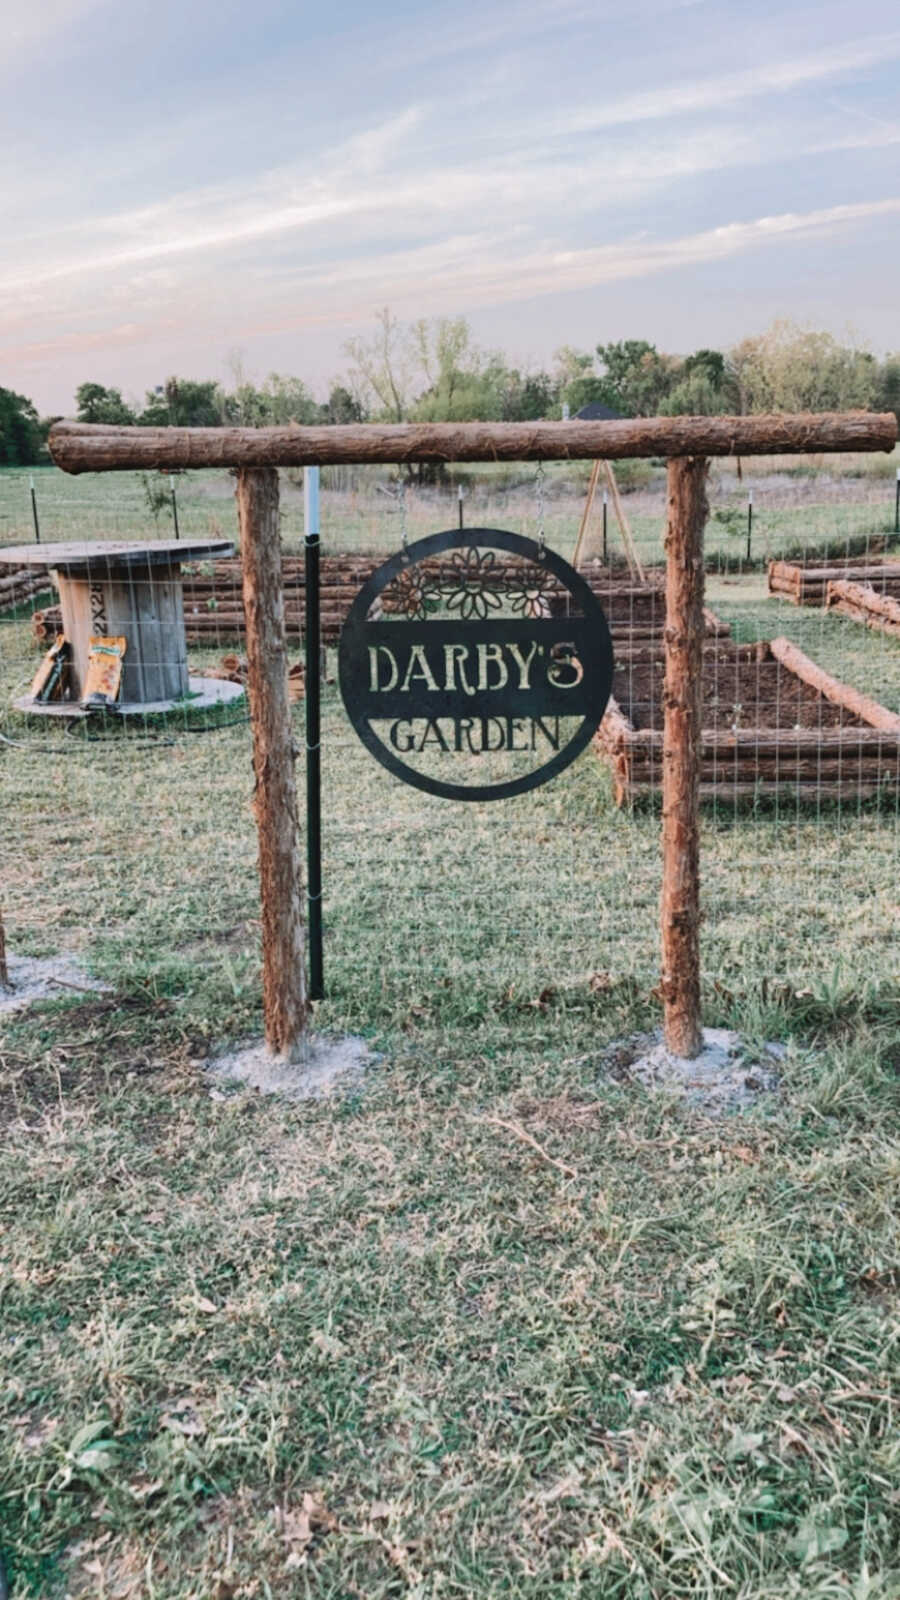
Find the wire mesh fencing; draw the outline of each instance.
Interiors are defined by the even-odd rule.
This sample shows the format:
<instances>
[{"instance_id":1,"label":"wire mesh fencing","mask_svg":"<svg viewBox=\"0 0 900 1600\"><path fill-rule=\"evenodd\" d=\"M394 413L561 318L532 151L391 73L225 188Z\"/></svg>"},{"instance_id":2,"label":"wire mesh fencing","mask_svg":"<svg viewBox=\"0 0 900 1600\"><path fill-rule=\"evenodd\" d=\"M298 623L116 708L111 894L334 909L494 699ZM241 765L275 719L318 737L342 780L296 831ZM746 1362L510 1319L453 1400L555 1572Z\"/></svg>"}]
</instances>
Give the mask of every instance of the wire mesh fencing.
<instances>
[{"instance_id":1,"label":"wire mesh fencing","mask_svg":"<svg viewBox=\"0 0 900 1600\"><path fill-rule=\"evenodd\" d=\"M322 729L326 1024L414 1031L430 1021L483 1038L486 1056L500 1055L532 1016L552 1017L561 1049L656 1016L664 600L663 561L664 483L653 464L631 463L618 484L642 575L630 569L618 522L608 504L605 563L601 503L595 503L579 562L610 620L617 662L612 705L592 746L550 785L499 803L457 803L404 786L372 760L349 724L336 682L335 645L352 598L385 554L441 528L464 522L534 535L537 523L533 469L470 470L448 487L411 481L400 503L396 474L360 468L322 476L322 617L327 660ZM739 480L731 463L714 467L710 481L701 757L704 1004L709 1018L749 1017L778 992L825 997L896 986L897 885L900 862L900 638L881 609L828 590L846 581L890 602L900 557L894 526L895 460L877 458L757 464ZM258 1009L258 917L241 572L237 554L218 551L132 565L133 581L146 587L145 613L134 618L122 672L139 656L179 673L172 692L149 700L140 688L128 714L80 715L72 698L25 709L42 659L67 627L50 572L0 560L0 722L4 833L3 909L10 952L34 957L70 952L101 979L149 985L165 996L208 988L211 1034L248 1026ZM185 546L237 541L232 481L226 473L65 477L48 469L35 473L41 544L161 546L176 539ZM281 473L286 633L294 720L302 743L305 602L301 474ZM573 557L590 468L548 467L544 532L550 549ZM35 543L28 473L0 473L0 543ZM93 638L123 637L128 627L116 613L90 617ZM159 619L177 567L180 611L167 635Z\"/></svg>"}]
</instances>

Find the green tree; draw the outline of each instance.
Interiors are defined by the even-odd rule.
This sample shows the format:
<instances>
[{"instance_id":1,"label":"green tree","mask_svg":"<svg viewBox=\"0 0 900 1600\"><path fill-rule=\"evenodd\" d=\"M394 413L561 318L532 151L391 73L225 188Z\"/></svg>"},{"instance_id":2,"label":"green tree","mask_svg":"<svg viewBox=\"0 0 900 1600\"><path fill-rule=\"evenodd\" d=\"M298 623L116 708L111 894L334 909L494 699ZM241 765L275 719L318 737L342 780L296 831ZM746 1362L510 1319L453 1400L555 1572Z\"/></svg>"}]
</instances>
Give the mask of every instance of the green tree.
<instances>
[{"instance_id":1,"label":"green tree","mask_svg":"<svg viewBox=\"0 0 900 1600\"><path fill-rule=\"evenodd\" d=\"M584 405L594 402L610 403L607 398L608 385L594 372L594 357L590 352L578 350L569 344L559 348L554 355L555 372L554 377L559 405L568 405L571 414L576 414Z\"/></svg>"},{"instance_id":2,"label":"green tree","mask_svg":"<svg viewBox=\"0 0 900 1600\"><path fill-rule=\"evenodd\" d=\"M149 426L218 426L225 420L226 406L224 393L217 380L192 380L173 377L166 380L165 385L147 393L146 406L139 419L141 424Z\"/></svg>"},{"instance_id":3,"label":"green tree","mask_svg":"<svg viewBox=\"0 0 900 1600\"><path fill-rule=\"evenodd\" d=\"M680 374L659 406L659 415L693 415L740 414L743 408L743 399L737 374L726 353L704 347L683 360Z\"/></svg>"},{"instance_id":4,"label":"green tree","mask_svg":"<svg viewBox=\"0 0 900 1600\"><path fill-rule=\"evenodd\" d=\"M433 380L419 395L410 409L410 416L417 421L497 420L502 414L502 392L507 370L498 358L486 358L469 348L464 353L461 365L446 350L433 373ZM423 364L423 373L430 371Z\"/></svg>"},{"instance_id":5,"label":"green tree","mask_svg":"<svg viewBox=\"0 0 900 1600\"><path fill-rule=\"evenodd\" d=\"M543 419L558 411L559 401L559 384L552 375L543 370L523 374L516 368L504 368L498 373L500 406L499 415L501 421L526 421Z\"/></svg>"},{"instance_id":6,"label":"green tree","mask_svg":"<svg viewBox=\"0 0 900 1600\"><path fill-rule=\"evenodd\" d=\"M332 385L327 402L321 409L321 421L332 424L348 424L364 421L366 417L365 409L361 401L344 385L337 383Z\"/></svg>"},{"instance_id":7,"label":"green tree","mask_svg":"<svg viewBox=\"0 0 900 1600\"><path fill-rule=\"evenodd\" d=\"M76 392L77 415L79 420L88 423L113 424L133 424L136 420L135 413L123 400L120 390L116 388L108 388L98 383L87 382L80 384Z\"/></svg>"},{"instance_id":8,"label":"green tree","mask_svg":"<svg viewBox=\"0 0 900 1600\"><path fill-rule=\"evenodd\" d=\"M702 368L697 368L678 381L659 405L659 415L673 416L678 415L714 415L723 412L722 390L717 387Z\"/></svg>"},{"instance_id":9,"label":"green tree","mask_svg":"<svg viewBox=\"0 0 900 1600\"><path fill-rule=\"evenodd\" d=\"M260 387L246 380L240 381L234 391L224 397L224 419L246 426L286 425L292 422L307 424L319 421L320 409L301 379L272 372Z\"/></svg>"},{"instance_id":10,"label":"green tree","mask_svg":"<svg viewBox=\"0 0 900 1600\"><path fill-rule=\"evenodd\" d=\"M873 398L873 408L879 411L894 411L900 424L900 351L888 355L877 368Z\"/></svg>"},{"instance_id":11,"label":"green tree","mask_svg":"<svg viewBox=\"0 0 900 1600\"><path fill-rule=\"evenodd\" d=\"M600 391L591 396L628 416L652 416L658 414L661 404L681 375L682 364L678 358L660 353L654 345L644 340L627 340L597 346L597 356L601 365Z\"/></svg>"},{"instance_id":12,"label":"green tree","mask_svg":"<svg viewBox=\"0 0 900 1600\"><path fill-rule=\"evenodd\" d=\"M838 410L871 407L875 399L878 381L878 367L871 353L857 346L839 343L829 332L804 328L786 320L775 321L762 335L744 340L731 351L731 361L744 395L744 409L750 412L786 411L791 412Z\"/></svg>"},{"instance_id":13,"label":"green tree","mask_svg":"<svg viewBox=\"0 0 900 1600\"><path fill-rule=\"evenodd\" d=\"M35 406L30 399L11 390L0 388L0 465L32 465L40 461L43 455L44 433Z\"/></svg>"},{"instance_id":14,"label":"green tree","mask_svg":"<svg viewBox=\"0 0 900 1600\"><path fill-rule=\"evenodd\" d=\"M260 391L266 412L273 425L286 425L292 422L309 425L318 421L320 414L319 407L304 382L298 378L273 372L267 378Z\"/></svg>"},{"instance_id":15,"label":"green tree","mask_svg":"<svg viewBox=\"0 0 900 1600\"><path fill-rule=\"evenodd\" d=\"M376 333L368 340L356 337L346 343L344 350L350 361L350 388L362 398L367 410L374 412L381 418L397 422L406 421L414 397L418 362L416 342L385 306L378 314Z\"/></svg>"}]
</instances>

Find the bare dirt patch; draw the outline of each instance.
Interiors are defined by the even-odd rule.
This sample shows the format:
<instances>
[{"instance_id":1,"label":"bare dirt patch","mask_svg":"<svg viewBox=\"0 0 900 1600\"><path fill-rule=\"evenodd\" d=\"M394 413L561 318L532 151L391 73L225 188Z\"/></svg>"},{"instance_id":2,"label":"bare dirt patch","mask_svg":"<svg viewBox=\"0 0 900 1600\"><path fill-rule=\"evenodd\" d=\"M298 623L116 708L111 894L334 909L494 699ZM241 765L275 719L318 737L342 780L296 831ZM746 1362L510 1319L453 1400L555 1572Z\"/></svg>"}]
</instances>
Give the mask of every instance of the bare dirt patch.
<instances>
[{"instance_id":1,"label":"bare dirt patch","mask_svg":"<svg viewBox=\"0 0 900 1600\"><path fill-rule=\"evenodd\" d=\"M262 1094L279 1094L294 1100L321 1098L338 1087L352 1085L377 1058L362 1038L352 1035L337 1038L317 1037L310 1039L301 1057L295 1062L288 1062L273 1056L264 1044L257 1042L212 1059L207 1064L207 1071L215 1083L210 1091L220 1098L223 1092L219 1085L228 1084L258 1089Z\"/></svg>"},{"instance_id":2,"label":"bare dirt patch","mask_svg":"<svg viewBox=\"0 0 900 1600\"><path fill-rule=\"evenodd\" d=\"M723 647L715 652L708 651L704 662L702 728L717 731L733 728L850 728L867 726L861 720L828 700L775 659L758 661L742 659ZM663 725L663 688L665 661L623 659L617 665L613 691L620 705L627 706L629 717L636 729L661 729Z\"/></svg>"},{"instance_id":3,"label":"bare dirt patch","mask_svg":"<svg viewBox=\"0 0 900 1600\"><path fill-rule=\"evenodd\" d=\"M774 1092L778 1086L777 1062L783 1049L775 1043L767 1047L768 1059L762 1063L750 1059L738 1033L725 1029L704 1028L703 1047L696 1058L687 1059L667 1050L660 1031L633 1040L633 1054L626 1070L629 1077L649 1088L675 1094L711 1116L749 1108L761 1095Z\"/></svg>"},{"instance_id":4,"label":"bare dirt patch","mask_svg":"<svg viewBox=\"0 0 900 1600\"><path fill-rule=\"evenodd\" d=\"M10 982L8 987L0 986L0 1015L18 1011L40 999L57 998L71 992L109 993L110 986L90 976L72 956L59 956L41 959L27 957L9 956L7 963Z\"/></svg>"}]
</instances>

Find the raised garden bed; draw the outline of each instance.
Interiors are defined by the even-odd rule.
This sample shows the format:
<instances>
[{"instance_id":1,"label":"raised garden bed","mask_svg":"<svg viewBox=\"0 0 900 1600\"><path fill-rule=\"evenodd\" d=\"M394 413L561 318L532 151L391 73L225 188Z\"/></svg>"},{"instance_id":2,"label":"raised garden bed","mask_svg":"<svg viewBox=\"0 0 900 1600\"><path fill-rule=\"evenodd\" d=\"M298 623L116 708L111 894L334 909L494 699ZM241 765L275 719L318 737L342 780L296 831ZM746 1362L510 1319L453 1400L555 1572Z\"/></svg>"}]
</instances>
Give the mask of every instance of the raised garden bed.
<instances>
[{"instance_id":1,"label":"raised garden bed","mask_svg":"<svg viewBox=\"0 0 900 1600\"><path fill-rule=\"evenodd\" d=\"M0 614L14 610L40 594L50 591L53 587L49 572L46 568L34 567L22 567L0 560Z\"/></svg>"},{"instance_id":2,"label":"raised garden bed","mask_svg":"<svg viewBox=\"0 0 900 1600\"><path fill-rule=\"evenodd\" d=\"M196 645L240 638L244 632L241 566L236 558L183 569L183 597L187 643ZM580 569L604 607L615 642L631 643L661 641L665 622L665 595L661 575L651 574L644 584L590 564ZM320 566L322 639L325 644L336 644L346 616L357 593L384 558L373 554L322 556ZM290 640L302 637L305 624L305 575L303 558L285 557L283 567L286 633ZM43 648L61 627L61 613L54 605L34 615L34 634ZM712 611L704 612L708 638L728 637L730 629ZM498 561L494 568L497 584L505 582L511 563ZM434 558L433 570L446 565L446 558ZM560 606L566 603L565 590L558 588ZM552 609L554 598L552 581L547 587Z\"/></svg>"},{"instance_id":3,"label":"raised garden bed","mask_svg":"<svg viewBox=\"0 0 900 1600\"><path fill-rule=\"evenodd\" d=\"M189 645L214 645L244 637L245 628L240 560L236 558L183 567L183 598L186 640ZM321 622L323 642L335 644L354 596L378 564L380 558L371 556L345 557L324 557L321 562ZM289 639L300 640L305 627L305 574L303 558L285 557L283 571L286 634ZM39 645L55 634L62 617L55 605L35 614L33 628Z\"/></svg>"},{"instance_id":4,"label":"raised garden bed","mask_svg":"<svg viewBox=\"0 0 900 1600\"><path fill-rule=\"evenodd\" d=\"M882 557L871 555L837 560L826 563L819 558L811 558L807 561L770 561L768 568L768 587L770 593L799 605L824 607L826 603L828 586L831 582L845 580L871 585L878 593L900 596L900 556Z\"/></svg>"},{"instance_id":5,"label":"raised garden bed","mask_svg":"<svg viewBox=\"0 0 900 1600\"><path fill-rule=\"evenodd\" d=\"M577 568L601 602L615 642L623 644L663 642L666 608L664 573L649 572L643 583L586 564ZM708 640L730 637L730 625L722 621L710 608L704 608L705 630Z\"/></svg>"},{"instance_id":6,"label":"raised garden bed","mask_svg":"<svg viewBox=\"0 0 900 1600\"><path fill-rule=\"evenodd\" d=\"M900 638L900 599L888 592L880 592L871 585L845 580L836 580L828 584L826 600L827 608L848 616L868 627Z\"/></svg>"},{"instance_id":7,"label":"raised garden bed","mask_svg":"<svg viewBox=\"0 0 900 1600\"><path fill-rule=\"evenodd\" d=\"M900 717L827 673L784 637L747 646L721 640L705 648L702 687L703 718L700 799L722 799L789 791L807 800L868 797L900 779ZM623 805L637 795L659 789L662 781L664 660L661 650L650 646L620 653L616 666L612 698L595 739L595 749L613 770L617 805Z\"/></svg>"}]
</instances>

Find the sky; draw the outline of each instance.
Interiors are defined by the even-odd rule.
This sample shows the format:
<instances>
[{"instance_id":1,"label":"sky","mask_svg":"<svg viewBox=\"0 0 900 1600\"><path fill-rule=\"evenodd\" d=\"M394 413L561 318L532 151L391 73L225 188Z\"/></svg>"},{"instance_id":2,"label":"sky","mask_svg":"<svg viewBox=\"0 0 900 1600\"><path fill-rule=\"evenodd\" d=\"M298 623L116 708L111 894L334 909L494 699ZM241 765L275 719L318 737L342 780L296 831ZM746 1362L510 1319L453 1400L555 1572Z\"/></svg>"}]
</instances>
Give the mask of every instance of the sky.
<instances>
[{"instance_id":1,"label":"sky","mask_svg":"<svg viewBox=\"0 0 900 1600\"><path fill-rule=\"evenodd\" d=\"M381 306L402 319L466 315L479 342L526 366L550 364L557 347L644 337L673 352L732 344L783 316L859 338L877 353L900 348L897 284L900 232L900 22L893 0L873 0L859 13L844 0L775 4L770 0L457 0L453 6L395 0L252 0L0 0L0 115L4 156L0 186L0 385L32 396L42 414L74 414L74 388L85 379L116 386L135 401L170 375L229 378L237 363L257 381L273 370L302 376L320 399L347 367L346 340L371 333Z\"/></svg>"}]
</instances>

